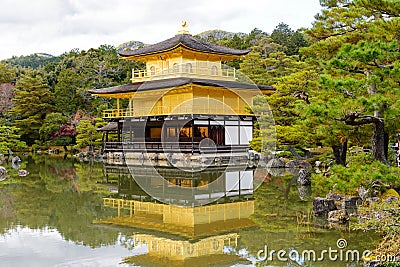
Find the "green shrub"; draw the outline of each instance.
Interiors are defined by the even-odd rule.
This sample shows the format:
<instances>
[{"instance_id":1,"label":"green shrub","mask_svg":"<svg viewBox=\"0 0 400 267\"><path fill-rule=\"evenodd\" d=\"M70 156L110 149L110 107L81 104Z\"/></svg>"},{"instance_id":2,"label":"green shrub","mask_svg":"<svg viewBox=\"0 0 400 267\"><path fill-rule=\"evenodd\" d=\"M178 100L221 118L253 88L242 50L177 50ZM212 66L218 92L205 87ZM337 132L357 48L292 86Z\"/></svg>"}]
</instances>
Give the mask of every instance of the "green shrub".
<instances>
[{"instance_id":1,"label":"green shrub","mask_svg":"<svg viewBox=\"0 0 400 267\"><path fill-rule=\"evenodd\" d=\"M349 158L349 162L347 167L340 165L335 165L330 168L330 176L325 176L322 174L314 174L312 176L314 187L321 192L328 193L326 192L333 191L350 195L357 195L357 190L361 185L368 189L372 184L374 182L379 182L396 186L400 185L399 174L399 169L384 164L378 161L372 161L370 154L364 153L357 153L357 154Z\"/></svg>"}]
</instances>

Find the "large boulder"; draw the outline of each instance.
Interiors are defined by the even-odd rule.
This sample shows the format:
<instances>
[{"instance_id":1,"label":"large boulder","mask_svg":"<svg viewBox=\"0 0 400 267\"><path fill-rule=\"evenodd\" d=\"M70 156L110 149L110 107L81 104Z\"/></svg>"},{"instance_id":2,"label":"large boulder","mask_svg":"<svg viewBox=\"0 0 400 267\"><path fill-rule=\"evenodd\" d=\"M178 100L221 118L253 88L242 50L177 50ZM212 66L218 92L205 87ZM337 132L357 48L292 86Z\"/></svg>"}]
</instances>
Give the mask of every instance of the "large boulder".
<instances>
[{"instance_id":1,"label":"large boulder","mask_svg":"<svg viewBox=\"0 0 400 267\"><path fill-rule=\"evenodd\" d=\"M343 194L339 194L331 192L330 191L327 195L328 200L329 199L333 199L336 202L342 201L344 197L344 195Z\"/></svg>"},{"instance_id":2,"label":"large boulder","mask_svg":"<svg viewBox=\"0 0 400 267\"><path fill-rule=\"evenodd\" d=\"M317 197L315 197L313 201L313 211L315 216L318 216L327 218L330 211L337 210L337 208L334 202L334 200L325 198Z\"/></svg>"},{"instance_id":3,"label":"large boulder","mask_svg":"<svg viewBox=\"0 0 400 267\"><path fill-rule=\"evenodd\" d=\"M301 169L299 172L297 179L298 186L307 186L311 185L311 173L310 171L305 169Z\"/></svg>"},{"instance_id":4,"label":"large boulder","mask_svg":"<svg viewBox=\"0 0 400 267\"><path fill-rule=\"evenodd\" d=\"M301 160L292 160L288 162L285 165L286 168L293 168L304 169L308 170L312 169L312 165L309 163L305 161Z\"/></svg>"},{"instance_id":5,"label":"large boulder","mask_svg":"<svg viewBox=\"0 0 400 267\"><path fill-rule=\"evenodd\" d=\"M2 181L6 179L6 177L7 171L4 167L0 166L0 181Z\"/></svg>"},{"instance_id":6,"label":"large boulder","mask_svg":"<svg viewBox=\"0 0 400 267\"><path fill-rule=\"evenodd\" d=\"M362 199L359 197L348 197L342 201L342 209L352 212L356 211L358 206L360 206L362 203Z\"/></svg>"},{"instance_id":7,"label":"large boulder","mask_svg":"<svg viewBox=\"0 0 400 267\"><path fill-rule=\"evenodd\" d=\"M30 173L26 170L19 170L18 173L19 176L24 177L28 175Z\"/></svg>"},{"instance_id":8,"label":"large boulder","mask_svg":"<svg viewBox=\"0 0 400 267\"><path fill-rule=\"evenodd\" d=\"M285 176L287 175L285 171L285 168L267 168L268 172L271 176L278 177Z\"/></svg>"},{"instance_id":9,"label":"large boulder","mask_svg":"<svg viewBox=\"0 0 400 267\"><path fill-rule=\"evenodd\" d=\"M365 203L369 206L376 203L378 203L382 200L378 197L370 197L365 199Z\"/></svg>"},{"instance_id":10,"label":"large boulder","mask_svg":"<svg viewBox=\"0 0 400 267\"><path fill-rule=\"evenodd\" d=\"M371 195L370 192L370 190L365 188L366 187L360 186L358 189L358 193L361 199L364 201Z\"/></svg>"},{"instance_id":11,"label":"large boulder","mask_svg":"<svg viewBox=\"0 0 400 267\"><path fill-rule=\"evenodd\" d=\"M304 201L306 201L310 199L312 192L311 186L298 186L298 190L299 198Z\"/></svg>"},{"instance_id":12,"label":"large boulder","mask_svg":"<svg viewBox=\"0 0 400 267\"><path fill-rule=\"evenodd\" d=\"M15 169L19 169L21 165L22 161L21 160L18 156L14 156L16 157L13 157L11 161L12 163L12 167Z\"/></svg>"},{"instance_id":13,"label":"large boulder","mask_svg":"<svg viewBox=\"0 0 400 267\"><path fill-rule=\"evenodd\" d=\"M349 221L349 217L348 213L344 210L333 210L328 213L328 221L332 223L336 223L343 224L347 223Z\"/></svg>"},{"instance_id":14,"label":"large boulder","mask_svg":"<svg viewBox=\"0 0 400 267\"><path fill-rule=\"evenodd\" d=\"M283 158L274 158L269 161L268 160L267 167L268 168L285 168L285 162Z\"/></svg>"}]
</instances>

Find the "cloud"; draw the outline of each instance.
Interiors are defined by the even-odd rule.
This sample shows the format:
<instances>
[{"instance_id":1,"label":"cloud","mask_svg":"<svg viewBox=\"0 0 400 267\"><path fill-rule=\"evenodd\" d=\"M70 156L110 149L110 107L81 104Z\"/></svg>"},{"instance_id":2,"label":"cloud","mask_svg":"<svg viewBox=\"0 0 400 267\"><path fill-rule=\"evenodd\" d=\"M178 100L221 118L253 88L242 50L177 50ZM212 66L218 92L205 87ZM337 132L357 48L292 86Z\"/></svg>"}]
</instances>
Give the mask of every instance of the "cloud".
<instances>
[{"instance_id":1,"label":"cloud","mask_svg":"<svg viewBox=\"0 0 400 267\"><path fill-rule=\"evenodd\" d=\"M16 229L8 230L4 235L0 235L0 250L1 266L118 266L124 257L144 253L143 248L139 247L130 250L117 244L95 248L78 244L74 242L65 240L57 230L51 229L32 229L25 227L17 227Z\"/></svg>"},{"instance_id":2,"label":"cloud","mask_svg":"<svg viewBox=\"0 0 400 267\"><path fill-rule=\"evenodd\" d=\"M14 55L25 55L37 52L45 52L57 55L75 48L86 49L104 44L116 45L131 40L138 40L147 43L154 43L173 36L179 30L181 20L188 20L190 31L194 34L207 30L216 29L238 32L249 32L256 27L270 33L278 23L284 22L294 29L310 26L314 16L320 9L319 0L286 0L276 1L254 0L241 1L235 0L228 1L216 0L177 0L173 2L157 0L119 0L109 1L87 0L2 0L2 7L0 11L0 59L8 58Z\"/></svg>"},{"instance_id":3,"label":"cloud","mask_svg":"<svg viewBox=\"0 0 400 267\"><path fill-rule=\"evenodd\" d=\"M16 1L14 0L2 0L2 7L0 10L0 24L22 24L28 26L33 24L40 23L46 21L53 21L60 17L60 15L64 14L67 12L74 12L73 7L68 4L68 1L60 1L38 0L33 1L25 0Z\"/></svg>"}]
</instances>

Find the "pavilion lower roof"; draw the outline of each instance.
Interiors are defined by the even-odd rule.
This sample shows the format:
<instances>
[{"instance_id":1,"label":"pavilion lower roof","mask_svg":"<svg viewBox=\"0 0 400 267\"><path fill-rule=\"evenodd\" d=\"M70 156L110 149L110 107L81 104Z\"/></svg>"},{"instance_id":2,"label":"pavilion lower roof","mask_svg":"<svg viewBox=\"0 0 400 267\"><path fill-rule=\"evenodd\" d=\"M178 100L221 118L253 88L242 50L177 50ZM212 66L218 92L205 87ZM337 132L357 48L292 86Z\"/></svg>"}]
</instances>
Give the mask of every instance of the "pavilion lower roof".
<instances>
[{"instance_id":1,"label":"pavilion lower roof","mask_svg":"<svg viewBox=\"0 0 400 267\"><path fill-rule=\"evenodd\" d=\"M196 78L178 77L179 78L174 78L133 83L125 84L111 87L96 89L87 90L92 94L100 95L104 94L131 93L141 91L161 89L164 89L182 86L190 84L193 84L205 86L210 86L233 89L248 89L269 90L273 91L276 89L272 86L251 84L232 81L228 81L207 79Z\"/></svg>"},{"instance_id":2,"label":"pavilion lower roof","mask_svg":"<svg viewBox=\"0 0 400 267\"><path fill-rule=\"evenodd\" d=\"M97 127L97 131L117 131L118 129L118 123L116 122L109 122L108 124L102 127L98 128Z\"/></svg>"}]
</instances>

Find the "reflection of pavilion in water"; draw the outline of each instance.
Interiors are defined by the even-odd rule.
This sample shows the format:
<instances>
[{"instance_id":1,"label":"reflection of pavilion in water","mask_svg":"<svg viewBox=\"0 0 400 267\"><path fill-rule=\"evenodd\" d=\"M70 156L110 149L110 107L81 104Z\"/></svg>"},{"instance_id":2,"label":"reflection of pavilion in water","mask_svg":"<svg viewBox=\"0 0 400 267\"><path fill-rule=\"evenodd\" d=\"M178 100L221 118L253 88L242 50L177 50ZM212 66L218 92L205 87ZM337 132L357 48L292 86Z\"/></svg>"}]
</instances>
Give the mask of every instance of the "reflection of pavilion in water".
<instances>
[{"instance_id":1,"label":"reflection of pavilion in water","mask_svg":"<svg viewBox=\"0 0 400 267\"><path fill-rule=\"evenodd\" d=\"M241 170L237 170L238 181L233 175L234 171L228 170L232 173L222 177L223 170L216 168L199 172L186 172L175 169L157 168L157 172L163 174L166 180L172 183L179 184L189 187L193 192L191 201L195 201L200 195L203 200L207 195L213 202L203 206L182 206L163 204L147 195L144 191L140 189L126 168L118 168L114 165L105 167L105 174L107 181L117 183L118 189L118 195L103 199L104 207L115 208L116 215L98 222L103 223L133 227L139 232L134 234L135 245L146 245L147 253L131 257L127 260L139 265L178 266L199 266L203 265L236 263L244 260L235 254L225 253L229 250L233 251L237 248L238 236L237 230L241 229L256 226L254 222L249 218L254 212L254 201L252 197L252 188L245 186L241 187L239 177ZM195 186L212 184L214 177L220 177L220 182L209 188L204 187L200 193ZM178 204L180 200L180 195L173 196L164 186L165 197L171 198L175 197ZM248 171L244 176L247 184L252 184L252 171ZM213 193L223 197L214 202L214 197ZM141 166L144 176L149 171ZM234 178L238 186L232 186Z\"/></svg>"},{"instance_id":2,"label":"reflection of pavilion in water","mask_svg":"<svg viewBox=\"0 0 400 267\"><path fill-rule=\"evenodd\" d=\"M217 201L218 203L249 199L253 199L254 181L253 174L254 170L248 169L244 166L224 167L210 167L204 170L186 171L170 166L157 167L151 166L127 166L105 165L104 168L106 183L114 185L112 188L125 198L143 200L150 199L149 194L154 198L164 203L168 203L185 206L198 206Z\"/></svg>"},{"instance_id":3,"label":"reflection of pavilion in water","mask_svg":"<svg viewBox=\"0 0 400 267\"><path fill-rule=\"evenodd\" d=\"M175 240L148 234L134 234L134 239L138 240L138 244L145 244L148 250L148 254L143 254L132 257L126 260L141 266L206 266L225 265L229 263L235 264L236 263L246 261L234 254L224 254L224 248L236 248L238 244L238 233L228 233L204 238L194 242L189 240Z\"/></svg>"}]
</instances>

